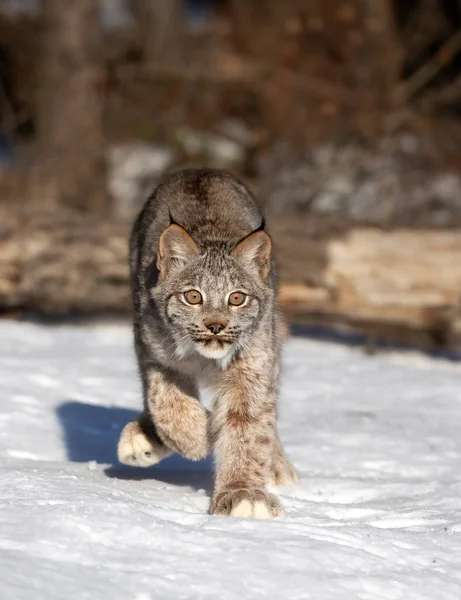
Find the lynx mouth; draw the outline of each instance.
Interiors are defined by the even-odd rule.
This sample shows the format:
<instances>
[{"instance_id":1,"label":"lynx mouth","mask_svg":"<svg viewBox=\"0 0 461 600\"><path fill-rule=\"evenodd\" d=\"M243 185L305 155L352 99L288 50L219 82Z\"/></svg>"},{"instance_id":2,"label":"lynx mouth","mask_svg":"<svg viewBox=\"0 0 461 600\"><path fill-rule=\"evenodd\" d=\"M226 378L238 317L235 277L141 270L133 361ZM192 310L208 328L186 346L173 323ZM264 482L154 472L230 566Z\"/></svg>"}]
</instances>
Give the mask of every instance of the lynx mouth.
<instances>
[{"instance_id":1,"label":"lynx mouth","mask_svg":"<svg viewBox=\"0 0 461 600\"><path fill-rule=\"evenodd\" d=\"M219 338L213 335L213 337L196 340L197 351L204 356L208 358L222 358L228 354L231 349L232 345L232 341L227 338Z\"/></svg>"},{"instance_id":2,"label":"lynx mouth","mask_svg":"<svg viewBox=\"0 0 461 600\"><path fill-rule=\"evenodd\" d=\"M202 344L206 346L210 345L217 344L221 346L235 342L235 339L228 336L222 335L209 335L207 336L197 337L193 340L197 343Z\"/></svg>"},{"instance_id":3,"label":"lynx mouth","mask_svg":"<svg viewBox=\"0 0 461 600\"><path fill-rule=\"evenodd\" d=\"M200 343L202 343L206 346L213 345L217 345L221 347L231 343L231 341L227 339L213 338L209 339L200 340Z\"/></svg>"}]
</instances>

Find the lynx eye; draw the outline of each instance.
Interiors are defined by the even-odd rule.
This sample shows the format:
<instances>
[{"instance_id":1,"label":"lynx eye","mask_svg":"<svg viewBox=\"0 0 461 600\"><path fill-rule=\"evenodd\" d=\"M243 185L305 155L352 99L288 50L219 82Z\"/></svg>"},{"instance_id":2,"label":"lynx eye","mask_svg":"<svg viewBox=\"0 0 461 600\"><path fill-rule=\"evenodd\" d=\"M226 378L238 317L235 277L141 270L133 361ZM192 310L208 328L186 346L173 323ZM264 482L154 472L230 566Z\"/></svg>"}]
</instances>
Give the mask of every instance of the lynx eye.
<instances>
[{"instance_id":1,"label":"lynx eye","mask_svg":"<svg viewBox=\"0 0 461 600\"><path fill-rule=\"evenodd\" d=\"M230 294L229 298L228 303L233 306L242 306L245 302L247 298L247 295L241 292L234 292Z\"/></svg>"},{"instance_id":2,"label":"lynx eye","mask_svg":"<svg viewBox=\"0 0 461 600\"><path fill-rule=\"evenodd\" d=\"M184 297L187 303L191 305L196 305L202 303L202 296L200 292L196 290L190 290L184 293Z\"/></svg>"}]
</instances>

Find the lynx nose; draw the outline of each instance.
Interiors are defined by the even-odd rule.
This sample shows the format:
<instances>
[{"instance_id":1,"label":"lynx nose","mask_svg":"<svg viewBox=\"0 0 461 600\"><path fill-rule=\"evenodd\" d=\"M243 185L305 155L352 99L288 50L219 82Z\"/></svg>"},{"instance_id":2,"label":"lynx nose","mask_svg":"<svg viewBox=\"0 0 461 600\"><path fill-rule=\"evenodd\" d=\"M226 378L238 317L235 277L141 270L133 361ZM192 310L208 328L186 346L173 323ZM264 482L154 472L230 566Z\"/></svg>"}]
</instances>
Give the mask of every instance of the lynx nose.
<instances>
[{"instance_id":1,"label":"lynx nose","mask_svg":"<svg viewBox=\"0 0 461 600\"><path fill-rule=\"evenodd\" d=\"M227 323L213 319L215 320L205 321L204 323L208 330L209 329L215 336L219 333L226 327Z\"/></svg>"}]
</instances>

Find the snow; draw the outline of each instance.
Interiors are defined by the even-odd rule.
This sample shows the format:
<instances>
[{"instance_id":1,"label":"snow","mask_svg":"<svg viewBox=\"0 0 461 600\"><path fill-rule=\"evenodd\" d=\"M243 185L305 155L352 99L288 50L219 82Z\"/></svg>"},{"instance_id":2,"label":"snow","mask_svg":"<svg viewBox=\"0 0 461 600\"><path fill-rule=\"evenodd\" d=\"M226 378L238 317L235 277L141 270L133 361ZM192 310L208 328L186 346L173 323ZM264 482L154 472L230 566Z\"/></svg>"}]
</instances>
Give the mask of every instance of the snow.
<instances>
[{"instance_id":1,"label":"snow","mask_svg":"<svg viewBox=\"0 0 461 600\"><path fill-rule=\"evenodd\" d=\"M330 600L355 599L460 600L461 588L461 366L415 354L383 354L370 358L355 349L297 338L286 344L280 404L280 434L301 476L301 485L278 491L288 515L272 522L207 516L212 481L211 462L191 463L176 456L149 470L132 469L115 463L115 445L122 426L136 414L141 404L129 326L50 326L0 321L0 596L2 600L106 599L115 600L271 598Z\"/></svg>"}]
</instances>

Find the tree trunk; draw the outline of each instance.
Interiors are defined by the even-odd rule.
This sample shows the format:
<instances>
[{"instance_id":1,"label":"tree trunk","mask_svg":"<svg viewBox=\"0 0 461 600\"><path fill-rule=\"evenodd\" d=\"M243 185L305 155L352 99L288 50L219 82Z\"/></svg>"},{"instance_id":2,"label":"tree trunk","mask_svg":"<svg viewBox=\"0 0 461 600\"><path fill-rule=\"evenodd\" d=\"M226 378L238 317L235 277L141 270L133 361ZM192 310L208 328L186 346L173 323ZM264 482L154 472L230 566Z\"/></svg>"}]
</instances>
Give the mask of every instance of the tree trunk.
<instances>
[{"instance_id":1,"label":"tree trunk","mask_svg":"<svg viewBox=\"0 0 461 600\"><path fill-rule=\"evenodd\" d=\"M142 42L144 59L151 63L162 63L169 66L178 66L184 62L186 55L186 30L182 4L182 0L137 0L136 9Z\"/></svg>"},{"instance_id":2,"label":"tree trunk","mask_svg":"<svg viewBox=\"0 0 461 600\"><path fill-rule=\"evenodd\" d=\"M100 214L108 211L108 196L106 192L102 94L103 86L101 34L96 0L80 0L76 2L66 2L62 0L43 0L45 28L44 32L42 61L40 77L39 118L39 144L41 172L46 191L48 205L64 204L80 210L88 210Z\"/></svg>"}]
</instances>

